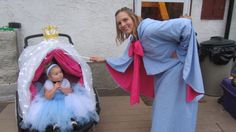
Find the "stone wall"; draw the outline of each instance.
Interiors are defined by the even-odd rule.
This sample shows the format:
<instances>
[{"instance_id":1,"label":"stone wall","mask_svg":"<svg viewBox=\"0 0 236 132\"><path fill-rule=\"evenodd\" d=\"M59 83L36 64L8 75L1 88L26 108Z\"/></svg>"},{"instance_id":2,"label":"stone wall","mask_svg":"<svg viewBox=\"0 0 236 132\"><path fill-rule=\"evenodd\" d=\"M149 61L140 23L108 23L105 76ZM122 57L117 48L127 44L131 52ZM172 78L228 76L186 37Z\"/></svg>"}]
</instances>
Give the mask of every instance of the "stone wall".
<instances>
[{"instance_id":1,"label":"stone wall","mask_svg":"<svg viewBox=\"0 0 236 132\"><path fill-rule=\"evenodd\" d=\"M16 36L16 32L14 31L0 31L0 101L3 100L13 99L11 98L15 96L14 95L16 87L16 83L18 74L18 67L17 62L18 56L17 51Z\"/></svg>"},{"instance_id":2,"label":"stone wall","mask_svg":"<svg viewBox=\"0 0 236 132\"><path fill-rule=\"evenodd\" d=\"M119 87L112 78L111 76L106 69L105 63L88 63L91 68L93 79L93 87L98 91L98 95L101 96L113 96L128 95L127 92L126 92Z\"/></svg>"}]
</instances>

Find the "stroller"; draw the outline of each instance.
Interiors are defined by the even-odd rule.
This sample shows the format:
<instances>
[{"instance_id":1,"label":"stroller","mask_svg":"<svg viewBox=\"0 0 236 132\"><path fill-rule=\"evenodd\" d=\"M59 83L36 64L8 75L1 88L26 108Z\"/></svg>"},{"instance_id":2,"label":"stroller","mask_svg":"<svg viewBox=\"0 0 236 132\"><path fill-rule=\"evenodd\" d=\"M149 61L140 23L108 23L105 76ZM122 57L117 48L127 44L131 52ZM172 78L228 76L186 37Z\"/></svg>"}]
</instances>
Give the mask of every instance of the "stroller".
<instances>
[{"instance_id":1,"label":"stroller","mask_svg":"<svg viewBox=\"0 0 236 132\"><path fill-rule=\"evenodd\" d=\"M43 37L43 34L38 34L29 36L24 39L25 46L23 47L25 48L21 55L19 59L19 68L20 70L18 78L18 84L16 94L16 112L18 128L18 132L24 132L33 131L29 128L22 128L22 123L23 123L31 103L39 91L38 87L37 87L36 83L40 82L44 82L46 79L46 75L44 72L44 66L52 62L56 62L60 66L63 71L65 77L71 82L81 83L83 85L91 100L95 102L94 109L98 116L100 114L100 110L99 99L97 91L93 88L92 83L92 79L90 67L88 65L82 58L75 49L71 38L69 35L60 33L57 35L61 38L67 38L69 41L69 43L64 43L57 40L42 41L40 44L28 46L28 40L34 38ZM99 122L94 120L90 120L89 122L84 123L80 125L71 131L82 132L86 132L94 128L94 126ZM47 131L53 131L51 130L44 130Z\"/></svg>"}]
</instances>

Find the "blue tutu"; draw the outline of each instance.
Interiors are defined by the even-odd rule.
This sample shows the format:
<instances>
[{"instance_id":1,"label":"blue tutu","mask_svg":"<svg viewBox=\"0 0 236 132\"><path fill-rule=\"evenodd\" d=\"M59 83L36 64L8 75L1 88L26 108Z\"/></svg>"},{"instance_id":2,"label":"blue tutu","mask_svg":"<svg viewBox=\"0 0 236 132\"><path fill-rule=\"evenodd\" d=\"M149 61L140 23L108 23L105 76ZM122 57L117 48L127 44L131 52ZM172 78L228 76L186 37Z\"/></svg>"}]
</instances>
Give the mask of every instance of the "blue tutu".
<instances>
[{"instance_id":1,"label":"blue tutu","mask_svg":"<svg viewBox=\"0 0 236 132\"><path fill-rule=\"evenodd\" d=\"M96 112L96 102L92 101L86 89L79 84L72 84L72 86L73 92L67 95L63 94L60 90L57 90L53 98L49 100L45 98L43 94L44 92L42 84L37 83L39 84L36 85L40 92L36 95L35 99L32 101L28 111L26 119L24 119L24 123L22 125L23 128L26 127L31 129L32 130L34 129L40 131L45 131L46 127L49 125L55 125L59 126L60 130L63 131L70 131L72 128L71 121L72 119L77 121L78 123L82 125L88 122L93 121L97 121L98 123L99 117Z\"/></svg>"}]
</instances>

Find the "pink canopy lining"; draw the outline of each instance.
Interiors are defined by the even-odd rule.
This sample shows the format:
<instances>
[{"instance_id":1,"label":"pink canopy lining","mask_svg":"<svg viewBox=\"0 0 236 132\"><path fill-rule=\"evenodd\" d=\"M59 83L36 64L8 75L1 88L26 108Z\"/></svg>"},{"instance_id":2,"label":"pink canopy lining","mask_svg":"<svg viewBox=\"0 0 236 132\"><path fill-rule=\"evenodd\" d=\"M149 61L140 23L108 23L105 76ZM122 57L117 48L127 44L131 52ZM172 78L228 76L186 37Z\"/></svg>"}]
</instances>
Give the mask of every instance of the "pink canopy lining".
<instances>
[{"instance_id":1,"label":"pink canopy lining","mask_svg":"<svg viewBox=\"0 0 236 132\"><path fill-rule=\"evenodd\" d=\"M47 54L47 55L37 69L34 75L34 77L31 83L30 88L31 96L31 100L32 100L38 91L35 85L36 82L39 82L44 83L47 78L45 73L45 69L48 64L52 62L52 58L53 60L54 58L57 63L62 69L64 74L64 77L68 79L71 83L76 83L78 82L82 84L82 85L84 84L81 67L80 66L77 62L70 57L68 53L63 50L59 49L56 49Z\"/></svg>"}]
</instances>

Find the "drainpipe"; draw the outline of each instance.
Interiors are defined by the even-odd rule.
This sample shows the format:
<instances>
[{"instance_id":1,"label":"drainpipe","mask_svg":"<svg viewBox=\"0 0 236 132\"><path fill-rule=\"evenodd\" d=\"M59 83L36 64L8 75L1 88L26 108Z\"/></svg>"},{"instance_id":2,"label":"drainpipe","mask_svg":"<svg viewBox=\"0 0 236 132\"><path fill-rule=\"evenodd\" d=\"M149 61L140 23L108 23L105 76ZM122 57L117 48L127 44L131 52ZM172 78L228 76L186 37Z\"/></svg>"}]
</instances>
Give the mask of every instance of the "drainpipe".
<instances>
[{"instance_id":1,"label":"drainpipe","mask_svg":"<svg viewBox=\"0 0 236 132\"><path fill-rule=\"evenodd\" d=\"M21 23L15 22L9 22L8 25L9 28L13 28L16 33L16 39L17 43L16 41L17 51L17 55L19 58L21 51L21 46L20 48L21 41L20 43L21 34L20 36L21 31L20 33L21 25Z\"/></svg>"},{"instance_id":2,"label":"drainpipe","mask_svg":"<svg viewBox=\"0 0 236 132\"><path fill-rule=\"evenodd\" d=\"M133 0L133 12L135 12L135 3L136 5L135 1L136 0Z\"/></svg>"},{"instance_id":3,"label":"drainpipe","mask_svg":"<svg viewBox=\"0 0 236 132\"><path fill-rule=\"evenodd\" d=\"M227 39L229 38L230 26L231 26L232 16L234 5L234 0L230 0L229 2L229 6L227 18L225 31L224 38Z\"/></svg>"}]
</instances>

